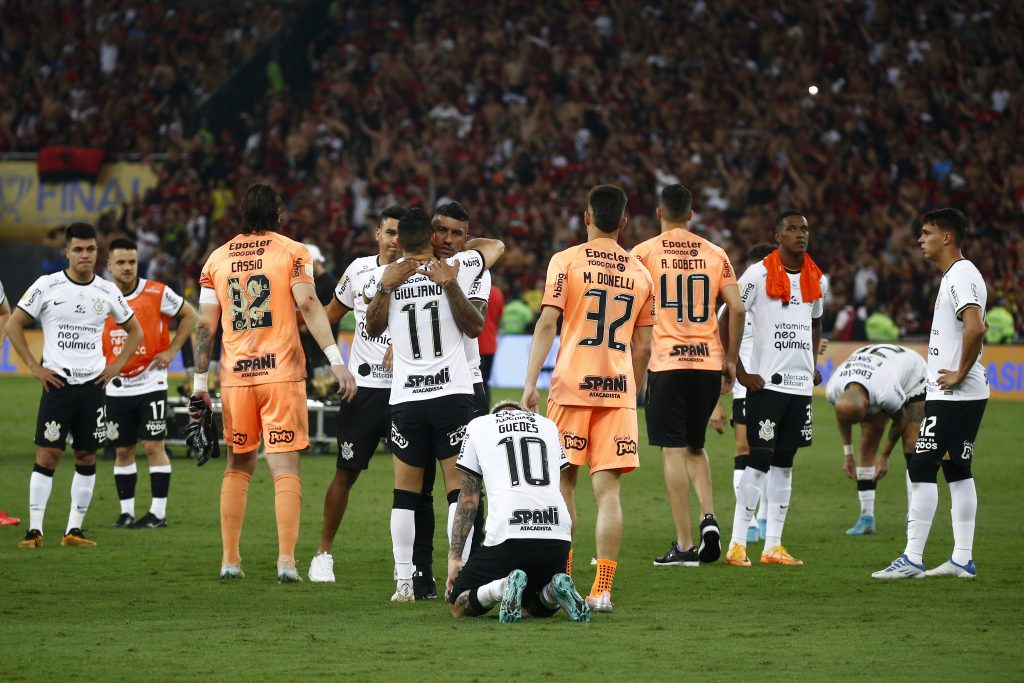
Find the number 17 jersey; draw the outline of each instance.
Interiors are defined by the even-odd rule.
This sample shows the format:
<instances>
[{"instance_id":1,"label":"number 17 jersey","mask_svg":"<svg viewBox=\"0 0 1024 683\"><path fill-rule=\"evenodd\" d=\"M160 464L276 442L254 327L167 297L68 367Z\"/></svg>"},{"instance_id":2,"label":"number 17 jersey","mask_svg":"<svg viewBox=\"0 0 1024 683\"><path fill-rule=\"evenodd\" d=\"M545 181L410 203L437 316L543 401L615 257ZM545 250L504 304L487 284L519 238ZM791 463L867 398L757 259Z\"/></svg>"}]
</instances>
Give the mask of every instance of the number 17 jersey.
<instances>
[{"instance_id":1,"label":"number 17 jersey","mask_svg":"<svg viewBox=\"0 0 1024 683\"><path fill-rule=\"evenodd\" d=\"M557 404L567 406L612 407L636 408L636 383L633 373L630 343L635 326L652 326L656 320L652 277L639 261L610 238L599 238L557 253L552 257L548 270L542 305L559 308L563 313L560 347L551 380L549 397Z\"/></svg>"}]
</instances>

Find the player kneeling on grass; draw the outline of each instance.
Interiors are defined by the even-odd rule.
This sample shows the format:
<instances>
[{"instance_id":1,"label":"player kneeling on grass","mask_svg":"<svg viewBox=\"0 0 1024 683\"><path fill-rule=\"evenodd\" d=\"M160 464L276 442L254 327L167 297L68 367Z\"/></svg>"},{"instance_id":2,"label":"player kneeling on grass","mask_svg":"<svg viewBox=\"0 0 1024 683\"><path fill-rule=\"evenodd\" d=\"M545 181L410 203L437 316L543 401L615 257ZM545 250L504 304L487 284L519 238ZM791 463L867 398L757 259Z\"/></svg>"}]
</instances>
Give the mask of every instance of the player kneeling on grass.
<instances>
[{"instance_id":1,"label":"player kneeling on grass","mask_svg":"<svg viewBox=\"0 0 1024 683\"><path fill-rule=\"evenodd\" d=\"M561 607L572 621L589 622L590 610L564 570L571 545L571 520L559 487L560 472L569 464L562 449L556 423L542 416L525 411L518 403L508 401L497 404L491 414L470 421L456 465L461 473L461 485L452 532L448 564L447 595L453 617L480 616L500 602L500 622L520 622L523 609L537 617L551 616ZM464 564L461 556L475 517L482 485L486 486L490 502L484 545Z\"/></svg>"}]
</instances>

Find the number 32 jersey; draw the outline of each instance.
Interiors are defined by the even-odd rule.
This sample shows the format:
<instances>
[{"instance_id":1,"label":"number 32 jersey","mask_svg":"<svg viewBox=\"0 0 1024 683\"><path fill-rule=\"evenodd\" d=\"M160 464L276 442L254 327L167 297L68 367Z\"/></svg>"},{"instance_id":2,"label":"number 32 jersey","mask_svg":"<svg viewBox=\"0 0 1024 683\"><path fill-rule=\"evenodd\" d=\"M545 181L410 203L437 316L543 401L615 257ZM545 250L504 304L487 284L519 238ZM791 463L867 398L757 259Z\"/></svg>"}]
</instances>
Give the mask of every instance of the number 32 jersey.
<instances>
[{"instance_id":1,"label":"number 32 jersey","mask_svg":"<svg viewBox=\"0 0 1024 683\"><path fill-rule=\"evenodd\" d=\"M559 431L555 423L546 417L522 411L502 411L495 414L478 417L469 423L456 464L457 468L481 477L488 496L488 512L484 545L495 546L511 538L571 540L571 519L560 491L560 473L569 463L561 447Z\"/></svg>"},{"instance_id":2,"label":"number 32 jersey","mask_svg":"<svg viewBox=\"0 0 1024 683\"><path fill-rule=\"evenodd\" d=\"M267 231L259 234L238 235L212 253L202 271L199 282L202 288L200 303L217 304L221 307L222 349L220 380L222 386L244 386L305 380L305 359L300 342L294 297L290 288L297 283L313 283L313 269L310 254L305 246L275 232Z\"/></svg>"}]
</instances>

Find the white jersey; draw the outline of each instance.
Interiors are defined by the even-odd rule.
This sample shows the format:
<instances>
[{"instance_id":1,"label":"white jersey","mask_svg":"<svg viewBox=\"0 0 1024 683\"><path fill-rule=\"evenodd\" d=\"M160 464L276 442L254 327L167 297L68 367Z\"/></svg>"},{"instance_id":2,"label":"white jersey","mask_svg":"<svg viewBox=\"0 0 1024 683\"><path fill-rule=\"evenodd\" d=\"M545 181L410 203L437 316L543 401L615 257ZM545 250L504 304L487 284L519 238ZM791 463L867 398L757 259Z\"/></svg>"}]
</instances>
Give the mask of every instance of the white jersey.
<instances>
[{"instance_id":1,"label":"white jersey","mask_svg":"<svg viewBox=\"0 0 1024 683\"><path fill-rule=\"evenodd\" d=\"M365 330L366 313L368 305L361 292L368 287L375 292L376 286L374 274L380 266L379 256L368 256L355 259L347 268L335 289L334 296L339 303L353 311L356 322L356 329L348 361L348 368L356 380L357 386L371 388L390 388L392 383L392 372L383 366L383 359L391 340L387 330L377 337L370 337Z\"/></svg>"},{"instance_id":2,"label":"white jersey","mask_svg":"<svg viewBox=\"0 0 1024 683\"><path fill-rule=\"evenodd\" d=\"M495 546L509 539L534 539L571 540L571 519L560 491L560 473L569 463L561 447L559 431L554 422L544 416L523 411L513 410L477 417L468 424L456 467L482 477L488 500L488 509L484 546Z\"/></svg>"},{"instance_id":3,"label":"white jersey","mask_svg":"<svg viewBox=\"0 0 1024 683\"><path fill-rule=\"evenodd\" d=\"M926 362L919 354L905 347L888 344L877 344L862 347L853 352L833 373L826 387L826 398L833 405L850 384L860 384L867 392L869 403L868 413L882 412L892 415L905 405L908 399L924 393L927 371Z\"/></svg>"},{"instance_id":4,"label":"white jersey","mask_svg":"<svg viewBox=\"0 0 1024 683\"><path fill-rule=\"evenodd\" d=\"M55 274L43 276L37 279L18 303L18 307L31 317L40 321L44 337L42 365L60 375L70 384L83 384L96 378L106 366L102 345L102 336L107 316L111 315L118 324L122 325L132 318L134 314L128 303L114 284L97 276L86 284L75 283L62 271Z\"/></svg>"},{"instance_id":5,"label":"white jersey","mask_svg":"<svg viewBox=\"0 0 1024 683\"><path fill-rule=\"evenodd\" d=\"M442 287L423 274L416 272L390 294L388 322L393 349L393 375L390 400L392 404L431 399L439 396L459 394L473 394L473 386L463 341L465 336L455 322L448 299ZM484 271L484 259L478 251L466 251L447 259L447 263L461 262L457 282L464 292L469 292L474 282ZM385 267L378 267L363 292L366 300L372 300Z\"/></svg>"},{"instance_id":6,"label":"white jersey","mask_svg":"<svg viewBox=\"0 0 1024 683\"><path fill-rule=\"evenodd\" d=\"M141 373L131 376L122 375L108 383L105 388L107 396L134 396L168 390L168 372L166 368L159 368L149 365ZM168 318L173 318L179 313L185 300L168 286L164 286L159 302L159 314ZM125 297L134 312L136 308L133 304L146 288L147 280L139 277L136 289ZM154 339L144 338L135 354L145 354L147 345L155 343ZM127 333L117 327L115 334L123 340L127 338ZM148 329L147 325L143 325L143 332L147 336L156 331ZM138 315L140 323L146 321L145 313ZM166 330L166 320L161 319L159 324Z\"/></svg>"},{"instance_id":7,"label":"white jersey","mask_svg":"<svg viewBox=\"0 0 1024 683\"><path fill-rule=\"evenodd\" d=\"M464 336L464 346L473 384L484 382L481 368L481 360L478 339ZM487 303L491 287L491 276L489 271L484 271L483 275L472 283L466 297L471 301L482 301Z\"/></svg>"},{"instance_id":8,"label":"white jersey","mask_svg":"<svg viewBox=\"0 0 1024 683\"><path fill-rule=\"evenodd\" d=\"M827 280L823 275L820 279L822 297L812 302L803 302L798 274L789 274L791 298L786 306L778 299L769 297L766 291L767 268L760 262L749 267L739 281L741 297L752 326L753 346L750 365L745 365L747 372L758 374L764 379L766 389L785 393L808 396L812 394L815 356L812 334L812 320L822 317L824 297L827 291Z\"/></svg>"},{"instance_id":9,"label":"white jersey","mask_svg":"<svg viewBox=\"0 0 1024 683\"><path fill-rule=\"evenodd\" d=\"M971 306L978 306L984 319L987 300L987 290L982 276L974 264L964 258L953 263L942 277L936 301L929 343L928 362L927 400L942 400L963 401L988 399L990 391L985 370L980 361L980 352L966 378L960 385L948 390L938 388L938 371L942 369L956 371L960 366L964 328L962 320L963 310Z\"/></svg>"},{"instance_id":10,"label":"white jersey","mask_svg":"<svg viewBox=\"0 0 1024 683\"><path fill-rule=\"evenodd\" d=\"M0 304L2 304L6 299L6 297L2 282L0 282Z\"/></svg>"},{"instance_id":11,"label":"white jersey","mask_svg":"<svg viewBox=\"0 0 1024 683\"><path fill-rule=\"evenodd\" d=\"M753 340L753 334L751 320L751 316L745 316L743 332L738 355L745 368L749 370L752 358ZM739 400L745 399L747 394L747 388L739 382L735 381L732 393L734 399ZM718 319L721 320L727 308L724 303L719 309L717 313Z\"/></svg>"}]
</instances>

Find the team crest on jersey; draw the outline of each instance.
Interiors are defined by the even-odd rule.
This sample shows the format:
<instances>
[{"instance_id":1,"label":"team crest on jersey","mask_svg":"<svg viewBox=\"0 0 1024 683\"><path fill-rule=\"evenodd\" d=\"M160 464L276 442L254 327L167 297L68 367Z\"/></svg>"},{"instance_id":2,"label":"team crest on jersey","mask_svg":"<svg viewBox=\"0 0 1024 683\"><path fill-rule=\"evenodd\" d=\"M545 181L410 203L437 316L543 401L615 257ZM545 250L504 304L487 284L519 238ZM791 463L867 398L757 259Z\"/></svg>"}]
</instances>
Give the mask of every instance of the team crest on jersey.
<instances>
[{"instance_id":1,"label":"team crest on jersey","mask_svg":"<svg viewBox=\"0 0 1024 683\"><path fill-rule=\"evenodd\" d=\"M961 456L960 456L962 460L971 460L973 456L973 443L965 440L963 444L963 448Z\"/></svg>"},{"instance_id":2,"label":"team crest on jersey","mask_svg":"<svg viewBox=\"0 0 1024 683\"><path fill-rule=\"evenodd\" d=\"M60 438L60 424L56 421L47 421L45 425L44 437L48 440L54 442Z\"/></svg>"},{"instance_id":3,"label":"team crest on jersey","mask_svg":"<svg viewBox=\"0 0 1024 683\"><path fill-rule=\"evenodd\" d=\"M392 421L391 428L391 442L398 447L404 449L408 447L409 443L407 440L399 431L396 424Z\"/></svg>"},{"instance_id":4,"label":"team crest on jersey","mask_svg":"<svg viewBox=\"0 0 1024 683\"><path fill-rule=\"evenodd\" d=\"M449 442L451 446L458 446L463 442L466 430L466 425L462 425L448 434Z\"/></svg>"},{"instance_id":5,"label":"team crest on jersey","mask_svg":"<svg viewBox=\"0 0 1024 683\"><path fill-rule=\"evenodd\" d=\"M92 309L95 315L102 315L104 311L104 304L102 299L98 298L92 298Z\"/></svg>"},{"instance_id":6,"label":"team crest on jersey","mask_svg":"<svg viewBox=\"0 0 1024 683\"><path fill-rule=\"evenodd\" d=\"M119 423L112 421L108 421L106 424L106 438L111 441L118 439L119 435Z\"/></svg>"},{"instance_id":7,"label":"team crest on jersey","mask_svg":"<svg viewBox=\"0 0 1024 683\"><path fill-rule=\"evenodd\" d=\"M343 442L341 448L341 457L346 460L350 460L354 457L353 444L350 442Z\"/></svg>"},{"instance_id":8,"label":"team crest on jersey","mask_svg":"<svg viewBox=\"0 0 1024 683\"><path fill-rule=\"evenodd\" d=\"M759 431L758 435L761 440L766 441L772 441L775 437L775 423L770 420L766 419L759 422Z\"/></svg>"}]
</instances>

